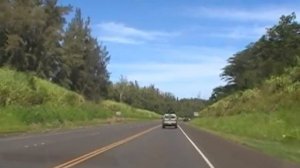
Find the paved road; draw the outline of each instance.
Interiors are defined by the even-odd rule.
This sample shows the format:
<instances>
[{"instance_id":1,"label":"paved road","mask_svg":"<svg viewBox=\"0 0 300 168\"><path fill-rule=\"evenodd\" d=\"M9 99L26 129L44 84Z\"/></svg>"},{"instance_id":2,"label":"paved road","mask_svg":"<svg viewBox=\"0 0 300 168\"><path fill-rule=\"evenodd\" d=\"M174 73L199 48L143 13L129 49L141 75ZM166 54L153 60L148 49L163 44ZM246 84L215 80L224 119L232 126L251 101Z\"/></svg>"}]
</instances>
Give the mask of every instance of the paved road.
<instances>
[{"instance_id":1,"label":"paved road","mask_svg":"<svg viewBox=\"0 0 300 168\"><path fill-rule=\"evenodd\" d=\"M205 132L197 130L184 124L180 124L179 129L161 129L159 122L146 122L142 123L137 123L110 125L106 125L98 127L77 129L69 131L48 133L35 135L36 134L0 138L0 168L65 168L69 167L80 168L163 168L169 167L178 168L299 168L300 165L294 165L290 163L283 162L242 146L233 143Z\"/></svg>"}]
</instances>

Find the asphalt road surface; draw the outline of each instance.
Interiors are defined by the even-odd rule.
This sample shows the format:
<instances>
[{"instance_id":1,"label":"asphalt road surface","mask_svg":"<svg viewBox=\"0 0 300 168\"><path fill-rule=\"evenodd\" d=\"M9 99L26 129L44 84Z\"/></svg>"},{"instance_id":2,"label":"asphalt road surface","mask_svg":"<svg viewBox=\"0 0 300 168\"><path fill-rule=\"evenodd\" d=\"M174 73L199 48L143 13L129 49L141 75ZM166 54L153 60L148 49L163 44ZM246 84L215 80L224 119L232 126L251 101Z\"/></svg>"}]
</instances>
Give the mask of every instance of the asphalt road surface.
<instances>
[{"instance_id":1,"label":"asphalt road surface","mask_svg":"<svg viewBox=\"0 0 300 168\"><path fill-rule=\"evenodd\" d=\"M73 130L38 134L34 134L5 137L0 137L0 168L67 168L71 167L78 168L164 168L168 167L177 168L300 168L300 166L270 157L248 148L223 139L219 137L203 131L193 128L182 123L178 129L166 128L168 129L162 129L159 122L142 122L126 124L106 125L96 127L84 128Z\"/></svg>"}]
</instances>

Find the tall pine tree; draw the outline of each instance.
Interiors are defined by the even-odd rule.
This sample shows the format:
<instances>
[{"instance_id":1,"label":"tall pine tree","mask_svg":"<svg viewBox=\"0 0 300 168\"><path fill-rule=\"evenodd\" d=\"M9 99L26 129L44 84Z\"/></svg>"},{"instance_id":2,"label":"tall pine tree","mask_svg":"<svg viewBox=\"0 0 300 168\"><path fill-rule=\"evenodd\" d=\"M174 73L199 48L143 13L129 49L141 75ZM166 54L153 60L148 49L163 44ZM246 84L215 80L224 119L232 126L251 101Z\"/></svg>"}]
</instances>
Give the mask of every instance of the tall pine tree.
<instances>
[{"instance_id":1,"label":"tall pine tree","mask_svg":"<svg viewBox=\"0 0 300 168\"><path fill-rule=\"evenodd\" d=\"M106 96L107 88L109 81L109 74L107 71L106 66L109 60L109 55L105 47L101 47L98 43L96 39L91 36L90 24L90 20L88 18L85 22L83 18L82 18L80 9L76 9L75 16L71 21L68 26L65 35L63 45L65 59L64 61L68 68L68 74L71 82L70 86L72 90L76 91L86 96L87 98L95 100L100 98L100 96Z\"/></svg>"}]
</instances>

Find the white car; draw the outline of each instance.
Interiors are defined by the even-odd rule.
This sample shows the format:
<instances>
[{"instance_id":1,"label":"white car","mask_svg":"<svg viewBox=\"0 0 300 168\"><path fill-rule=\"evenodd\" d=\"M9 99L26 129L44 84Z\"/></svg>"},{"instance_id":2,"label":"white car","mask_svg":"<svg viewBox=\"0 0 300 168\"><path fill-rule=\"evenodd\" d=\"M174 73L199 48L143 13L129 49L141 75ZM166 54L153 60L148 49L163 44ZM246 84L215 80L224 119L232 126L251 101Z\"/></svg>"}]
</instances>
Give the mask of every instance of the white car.
<instances>
[{"instance_id":1,"label":"white car","mask_svg":"<svg viewBox=\"0 0 300 168\"><path fill-rule=\"evenodd\" d=\"M162 118L162 128L165 128L167 126L175 126L173 127L177 128L177 119L178 121L176 114L164 114Z\"/></svg>"}]
</instances>

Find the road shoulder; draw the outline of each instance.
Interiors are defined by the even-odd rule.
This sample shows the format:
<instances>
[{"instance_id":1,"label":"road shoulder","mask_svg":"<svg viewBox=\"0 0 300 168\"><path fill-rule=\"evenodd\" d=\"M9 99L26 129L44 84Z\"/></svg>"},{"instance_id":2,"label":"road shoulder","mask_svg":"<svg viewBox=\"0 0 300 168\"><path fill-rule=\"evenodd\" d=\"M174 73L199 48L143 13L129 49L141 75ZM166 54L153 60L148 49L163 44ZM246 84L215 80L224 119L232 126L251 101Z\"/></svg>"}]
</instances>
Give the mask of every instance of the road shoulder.
<instances>
[{"instance_id":1,"label":"road shoulder","mask_svg":"<svg viewBox=\"0 0 300 168\"><path fill-rule=\"evenodd\" d=\"M254 168L299 168L299 165L294 164L286 161L282 161L264 154L260 152L232 141L224 138L220 136L207 131L190 126L186 124L181 124L183 129L201 150L210 160L216 167L228 168L233 167Z\"/></svg>"}]
</instances>

